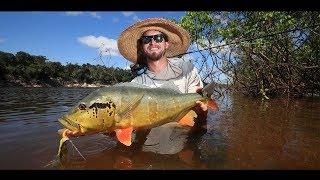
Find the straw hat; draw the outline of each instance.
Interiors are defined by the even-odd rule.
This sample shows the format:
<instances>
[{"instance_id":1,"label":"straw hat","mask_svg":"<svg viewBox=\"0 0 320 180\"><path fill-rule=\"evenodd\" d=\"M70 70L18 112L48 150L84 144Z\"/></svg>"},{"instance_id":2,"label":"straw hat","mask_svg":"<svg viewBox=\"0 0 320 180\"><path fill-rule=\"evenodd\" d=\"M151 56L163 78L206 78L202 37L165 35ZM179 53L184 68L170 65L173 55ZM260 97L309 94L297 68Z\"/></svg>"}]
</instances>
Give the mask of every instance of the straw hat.
<instances>
[{"instance_id":1,"label":"straw hat","mask_svg":"<svg viewBox=\"0 0 320 180\"><path fill-rule=\"evenodd\" d=\"M138 40L145 31L150 30L156 30L161 32L165 34L168 38L169 44L170 44L167 50L167 56L170 57L181 54L186 52L190 44L190 36L188 32L184 29L176 24L168 20L160 18L150 18L136 23L132 25L123 31L120 35L118 39L118 47L119 51L125 58L134 63L137 61L137 46Z\"/></svg>"}]
</instances>

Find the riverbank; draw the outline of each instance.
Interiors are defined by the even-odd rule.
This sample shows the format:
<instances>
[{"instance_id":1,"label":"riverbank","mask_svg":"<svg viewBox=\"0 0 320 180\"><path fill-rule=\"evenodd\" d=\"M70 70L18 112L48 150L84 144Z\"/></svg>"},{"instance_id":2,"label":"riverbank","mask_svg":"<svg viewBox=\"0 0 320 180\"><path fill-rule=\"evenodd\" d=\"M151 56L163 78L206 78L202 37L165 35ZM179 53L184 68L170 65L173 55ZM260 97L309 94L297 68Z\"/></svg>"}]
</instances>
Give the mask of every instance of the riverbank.
<instances>
[{"instance_id":1,"label":"riverbank","mask_svg":"<svg viewBox=\"0 0 320 180\"><path fill-rule=\"evenodd\" d=\"M73 88L71 87L82 88L93 88L109 86L107 84L95 83L86 83L70 82L66 82L61 80L48 79L44 81L35 81L25 82L19 79L12 79L14 78L11 79L6 81L2 80L0 80L0 87L32 87L36 88L45 87L68 87Z\"/></svg>"}]
</instances>

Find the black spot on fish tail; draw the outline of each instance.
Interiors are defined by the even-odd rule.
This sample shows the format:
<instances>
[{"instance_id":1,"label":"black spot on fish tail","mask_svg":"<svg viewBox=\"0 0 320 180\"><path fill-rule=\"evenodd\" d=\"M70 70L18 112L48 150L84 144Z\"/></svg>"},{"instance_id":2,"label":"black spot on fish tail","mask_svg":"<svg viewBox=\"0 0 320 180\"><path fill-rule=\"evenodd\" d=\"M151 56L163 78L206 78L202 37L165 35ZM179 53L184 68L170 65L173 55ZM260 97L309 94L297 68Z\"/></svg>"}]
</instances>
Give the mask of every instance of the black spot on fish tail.
<instances>
[{"instance_id":1,"label":"black spot on fish tail","mask_svg":"<svg viewBox=\"0 0 320 180\"><path fill-rule=\"evenodd\" d=\"M108 109L111 109L111 104L110 106L111 102L109 102L105 105L107 105Z\"/></svg>"},{"instance_id":2,"label":"black spot on fish tail","mask_svg":"<svg viewBox=\"0 0 320 180\"><path fill-rule=\"evenodd\" d=\"M116 108L116 106L113 102L112 104L112 107L115 108Z\"/></svg>"},{"instance_id":3,"label":"black spot on fish tail","mask_svg":"<svg viewBox=\"0 0 320 180\"><path fill-rule=\"evenodd\" d=\"M113 112L112 110L110 113L109 111L109 116L111 116Z\"/></svg>"}]
</instances>

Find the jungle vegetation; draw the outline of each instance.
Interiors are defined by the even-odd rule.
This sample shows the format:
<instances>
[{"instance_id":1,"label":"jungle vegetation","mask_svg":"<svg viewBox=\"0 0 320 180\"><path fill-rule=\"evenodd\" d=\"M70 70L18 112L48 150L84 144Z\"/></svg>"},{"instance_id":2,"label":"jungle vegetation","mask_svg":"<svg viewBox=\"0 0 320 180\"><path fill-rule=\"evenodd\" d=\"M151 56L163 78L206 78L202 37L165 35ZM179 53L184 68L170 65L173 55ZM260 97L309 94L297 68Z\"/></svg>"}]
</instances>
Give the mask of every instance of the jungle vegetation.
<instances>
[{"instance_id":1,"label":"jungle vegetation","mask_svg":"<svg viewBox=\"0 0 320 180\"><path fill-rule=\"evenodd\" d=\"M50 87L65 86L69 84L80 84L84 83L91 84L99 84L110 85L115 83L129 81L132 77L130 70L125 70L120 68L106 67L101 65L97 65L85 64L81 65L68 63L65 65L63 65L59 62L50 61L44 56L39 56L31 55L25 52L21 51L14 54L9 53L0 51L0 81L3 86L10 84L11 85L37 85Z\"/></svg>"},{"instance_id":2,"label":"jungle vegetation","mask_svg":"<svg viewBox=\"0 0 320 180\"><path fill-rule=\"evenodd\" d=\"M242 12L202 12L187 12L178 23L190 32L194 49L201 56L196 61L201 68L199 69L203 75L204 81L221 82L224 76L223 83L228 84L233 91L237 91L250 96L259 96L265 98L284 96L292 97L315 96L319 96L320 90L320 11L302 11L260 12L256 11Z\"/></svg>"},{"instance_id":3,"label":"jungle vegetation","mask_svg":"<svg viewBox=\"0 0 320 180\"><path fill-rule=\"evenodd\" d=\"M194 61L197 65L204 82L214 82L225 85L228 90L240 92L246 95L268 99L272 97L279 97L283 96L290 97L320 96L320 12L314 11L275 11L223 12L196 11L198 12L188 12L177 22L191 34L192 44L192 50L186 53L199 55ZM0 51L0 80L1 84L20 81L29 84L42 84L52 86L62 86L72 83L92 83L111 84L126 81L130 81L133 77L130 71L117 68L86 64L81 65L73 64L62 65L58 62L49 61L45 56L35 56L21 51L13 54Z\"/></svg>"}]
</instances>

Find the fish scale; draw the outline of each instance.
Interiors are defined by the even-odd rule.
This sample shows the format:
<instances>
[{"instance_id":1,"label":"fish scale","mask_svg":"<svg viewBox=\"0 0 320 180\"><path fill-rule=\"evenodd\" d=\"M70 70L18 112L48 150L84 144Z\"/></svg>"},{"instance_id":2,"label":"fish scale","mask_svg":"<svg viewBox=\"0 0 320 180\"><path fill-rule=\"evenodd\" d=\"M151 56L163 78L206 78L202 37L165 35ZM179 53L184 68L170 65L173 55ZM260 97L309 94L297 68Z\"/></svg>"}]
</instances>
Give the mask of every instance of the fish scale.
<instances>
[{"instance_id":1,"label":"fish scale","mask_svg":"<svg viewBox=\"0 0 320 180\"><path fill-rule=\"evenodd\" d=\"M125 83L99 89L93 92L83 99L69 111L60 118L59 121L65 128L63 137L67 136L71 131L73 136L105 132L110 132L115 131L119 141L126 145L131 145L131 134L133 130L140 129L149 129L170 122L179 120L187 125L193 125L193 113L189 114L192 108L196 106L196 101L206 102L213 109L217 109L217 106L213 100L209 98L211 94L204 91L207 96L203 96L197 93L189 93L183 94L173 89L167 88L151 88L134 83ZM59 147L60 147L63 142L62 140Z\"/></svg>"}]
</instances>

